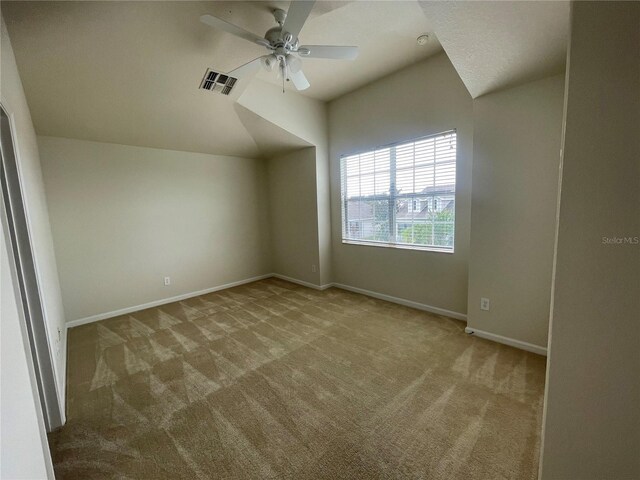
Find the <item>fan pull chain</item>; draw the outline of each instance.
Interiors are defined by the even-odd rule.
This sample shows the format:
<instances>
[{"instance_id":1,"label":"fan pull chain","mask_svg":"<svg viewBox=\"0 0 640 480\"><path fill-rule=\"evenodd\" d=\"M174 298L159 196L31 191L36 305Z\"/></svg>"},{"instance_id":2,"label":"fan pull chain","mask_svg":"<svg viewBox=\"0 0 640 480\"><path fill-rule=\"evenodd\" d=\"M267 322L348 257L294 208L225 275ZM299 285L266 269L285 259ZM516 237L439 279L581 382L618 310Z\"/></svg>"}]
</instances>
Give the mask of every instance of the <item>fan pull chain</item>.
<instances>
[{"instance_id":1,"label":"fan pull chain","mask_svg":"<svg viewBox=\"0 0 640 480\"><path fill-rule=\"evenodd\" d=\"M281 67L282 85L282 92L284 95L285 91L285 78L287 74L286 64L284 60L281 60L280 69Z\"/></svg>"}]
</instances>

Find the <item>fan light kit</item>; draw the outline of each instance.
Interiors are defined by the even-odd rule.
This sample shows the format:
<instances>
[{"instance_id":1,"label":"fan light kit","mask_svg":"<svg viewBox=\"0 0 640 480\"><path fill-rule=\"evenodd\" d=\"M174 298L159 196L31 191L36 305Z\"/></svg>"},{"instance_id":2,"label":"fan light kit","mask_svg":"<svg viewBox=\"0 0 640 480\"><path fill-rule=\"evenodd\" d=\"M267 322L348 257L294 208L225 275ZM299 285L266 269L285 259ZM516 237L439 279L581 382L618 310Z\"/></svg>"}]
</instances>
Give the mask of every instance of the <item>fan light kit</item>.
<instances>
[{"instance_id":1,"label":"fan light kit","mask_svg":"<svg viewBox=\"0 0 640 480\"><path fill-rule=\"evenodd\" d=\"M240 80L249 76L257 71L261 66L268 71L272 71L277 68L279 77L284 81L291 81L297 90L306 90L310 85L302 70L302 62L300 57L333 59L354 60L358 54L358 47L354 46L300 45L298 36L312 9L315 1L305 0L293 0L290 5L288 13L281 9L274 10L273 14L278 26L271 28L261 37L217 17L210 15L204 15L200 17L201 21L210 26L227 32L268 49L269 53L253 60L229 72L227 76ZM203 84L210 72L206 72Z\"/></svg>"}]
</instances>

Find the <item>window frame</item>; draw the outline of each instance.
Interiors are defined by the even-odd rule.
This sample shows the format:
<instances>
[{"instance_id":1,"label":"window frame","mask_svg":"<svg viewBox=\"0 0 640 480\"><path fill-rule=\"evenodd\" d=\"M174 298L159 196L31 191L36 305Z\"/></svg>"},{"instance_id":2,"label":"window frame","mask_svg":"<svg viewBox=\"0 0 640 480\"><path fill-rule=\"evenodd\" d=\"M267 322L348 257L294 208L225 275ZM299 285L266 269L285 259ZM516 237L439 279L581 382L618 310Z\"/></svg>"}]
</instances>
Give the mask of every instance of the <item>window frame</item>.
<instances>
[{"instance_id":1,"label":"window frame","mask_svg":"<svg viewBox=\"0 0 640 480\"><path fill-rule=\"evenodd\" d=\"M457 219L456 210L458 194L458 136L456 127L436 133L381 145L349 153L339 154L340 182L341 226L341 243L347 245L357 245L374 247L391 248L405 250L424 251L449 254L455 253ZM349 223L356 221L347 218L348 206L348 200L344 192L346 184L346 170L343 166L343 158L370 153L385 149L391 149L395 147L454 133L456 138L455 171L455 177L453 198L454 204L453 227L453 243L451 247L380 241L376 240L356 240L345 237L345 232L348 233ZM376 195L372 196L388 200L390 205L406 196L413 198L418 194L390 194L384 195ZM393 217L389 219L389 231L397 229L396 217L394 212ZM391 189L395 189L395 182L391 181L390 185Z\"/></svg>"}]
</instances>

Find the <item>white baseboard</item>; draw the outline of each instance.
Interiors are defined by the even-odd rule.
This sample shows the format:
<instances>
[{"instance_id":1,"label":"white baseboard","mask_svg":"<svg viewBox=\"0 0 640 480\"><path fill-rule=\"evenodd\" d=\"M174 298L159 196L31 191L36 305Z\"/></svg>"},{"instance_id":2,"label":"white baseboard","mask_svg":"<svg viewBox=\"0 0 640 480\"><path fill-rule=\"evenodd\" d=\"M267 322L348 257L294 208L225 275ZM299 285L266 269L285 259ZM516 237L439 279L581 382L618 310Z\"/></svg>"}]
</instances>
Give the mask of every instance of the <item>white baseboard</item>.
<instances>
[{"instance_id":1,"label":"white baseboard","mask_svg":"<svg viewBox=\"0 0 640 480\"><path fill-rule=\"evenodd\" d=\"M275 273L271 276L277 278L304 286L310 288L321 291L331 287L333 284L318 285L308 282L279 274Z\"/></svg>"},{"instance_id":2,"label":"white baseboard","mask_svg":"<svg viewBox=\"0 0 640 480\"><path fill-rule=\"evenodd\" d=\"M361 294L375 298L406 306L420 310L465 321L467 320L467 315L460 313L444 309L413 301L371 291L338 283L332 283L333 286L341 289Z\"/></svg>"},{"instance_id":3,"label":"white baseboard","mask_svg":"<svg viewBox=\"0 0 640 480\"><path fill-rule=\"evenodd\" d=\"M158 300L143 304L112 311L74 320L67 322L67 328L70 328L126 314L183 300L197 296L214 292L272 277L274 275L270 273L234 282L176 296Z\"/></svg>"},{"instance_id":4,"label":"white baseboard","mask_svg":"<svg viewBox=\"0 0 640 480\"><path fill-rule=\"evenodd\" d=\"M335 287L398 304L440 315L442 315L461 320L466 321L467 317L463 314L416 302L347 285L335 283L330 283L322 285L318 285L305 281L275 273L270 273L198 291L192 292L147 303L77 319L67 322L66 327L70 328L142 310L159 306L170 303L245 284L268 278L274 277L310 288L321 291L325 290L331 287Z\"/></svg>"},{"instance_id":5,"label":"white baseboard","mask_svg":"<svg viewBox=\"0 0 640 480\"><path fill-rule=\"evenodd\" d=\"M67 322L64 334L64 362L66 371L67 353L67 330L73 327L106 319L194 297L273 277L301 285L313 289L322 291L334 287L428 312L460 320L467 321L467 315L460 313L405 299L342 284L334 283L319 285L275 273L270 273L234 282L147 303L87 317ZM507 337L480 330L467 326L464 332L489 340L515 347L541 355L547 356L547 348Z\"/></svg>"},{"instance_id":6,"label":"white baseboard","mask_svg":"<svg viewBox=\"0 0 640 480\"><path fill-rule=\"evenodd\" d=\"M465 332L485 339L500 343L545 356L547 355L547 348L526 342L480 330L470 327L466 327Z\"/></svg>"}]
</instances>

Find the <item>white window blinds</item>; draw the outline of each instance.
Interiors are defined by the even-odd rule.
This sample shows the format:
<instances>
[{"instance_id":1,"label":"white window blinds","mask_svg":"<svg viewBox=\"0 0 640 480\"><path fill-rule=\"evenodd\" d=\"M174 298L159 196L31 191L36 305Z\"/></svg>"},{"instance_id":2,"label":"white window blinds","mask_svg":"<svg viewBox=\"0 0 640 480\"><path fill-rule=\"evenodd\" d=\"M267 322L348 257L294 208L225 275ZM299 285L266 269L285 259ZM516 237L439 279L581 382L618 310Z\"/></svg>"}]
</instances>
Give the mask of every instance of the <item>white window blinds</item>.
<instances>
[{"instance_id":1,"label":"white window blinds","mask_svg":"<svg viewBox=\"0 0 640 480\"><path fill-rule=\"evenodd\" d=\"M420 249L431 249L452 252L454 247L456 174L456 131L449 131L408 142L386 146L372 151L341 157L342 238L344 242L377 244L385 246L403 246Z\"/></svg>"}]
</instances>

